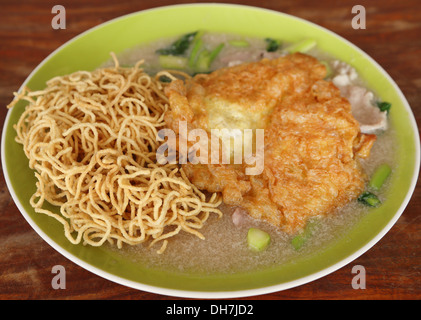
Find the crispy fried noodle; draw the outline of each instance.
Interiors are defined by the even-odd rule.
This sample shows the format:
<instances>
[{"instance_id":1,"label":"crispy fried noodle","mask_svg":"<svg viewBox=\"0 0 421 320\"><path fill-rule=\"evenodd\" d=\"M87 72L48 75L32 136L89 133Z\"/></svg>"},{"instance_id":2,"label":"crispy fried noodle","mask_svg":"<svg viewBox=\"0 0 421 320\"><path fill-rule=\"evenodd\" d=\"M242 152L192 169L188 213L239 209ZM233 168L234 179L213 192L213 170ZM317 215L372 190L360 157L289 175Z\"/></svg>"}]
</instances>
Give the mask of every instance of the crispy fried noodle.
<instances>
[{"instance_id":1,"label":"crispy fried noodle","mask_svg":"<svg viewBox=\"0 0 421 320\"><path fill-rule=\"evenodd\" d=\"M141 68L142 60L132 68L121 68L114 54L115 67L97 69L93 72L81 71L49 80L44 90L32 92L25 87L8 107L13 107L20 99L29 102L15 127L17 134L16 141L21 144L37 179L36 191L29 201L36 211L57 219L64 227L64 234L73 245L80 243L99 246L107 241L121 249L124 243L131 245L147 242L151 245L161 243L158 253L164 252L168 243L168 238L176 236L182 230L202 238L200 230L211 213L222 215L218 207L222 200L217 193L207 196L196 188L188 179L181 168L175 164L160 165L156 163L157 138L158 130L165 126L164 116L169 104L163 90L164 84L143 72ZM46 202L60 208L60 214L53 212Z\"/></svg>"}]
</instances>

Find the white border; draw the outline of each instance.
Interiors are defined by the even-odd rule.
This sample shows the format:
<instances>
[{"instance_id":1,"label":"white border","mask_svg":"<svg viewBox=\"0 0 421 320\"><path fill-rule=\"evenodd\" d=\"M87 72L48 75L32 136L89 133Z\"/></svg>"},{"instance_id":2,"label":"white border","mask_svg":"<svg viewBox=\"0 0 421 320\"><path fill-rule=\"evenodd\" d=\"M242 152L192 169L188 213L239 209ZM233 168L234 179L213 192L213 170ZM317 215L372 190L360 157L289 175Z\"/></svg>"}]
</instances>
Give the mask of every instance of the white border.
<instances>
[{"instance_id":1,"label":"white border","mask_svg":"<svg viewBox=\"0 0 421 320\"><path fill-rule=\"evenodd\" d=\"M57 244L34 223L23 207L13 189L11 183L6 167L5 156L5 139L7 126L11 113L10 109L6 116L2 132L1 149L1 160L6 184L13 199L20 212L31 226L51 247L76 264L89 271L106 279L122 285L136 289L158 294L183 298L212 299L219 299L247 297L271 293L288 289L305 284L318 279L336 271L354 260L367 251L374 245L387 233L400 217L410 200L415 189L420 168L420 146L417 142L415 146L416 155L414 173L409 190L399 209L389 223L368 243L353 254L333 265L321 271L296 280L276 285L260 288L235 291L224 291L218 292L178 290L153 286L140 283L116 276L91 265L82 260L65 250ZM200 3L196 4L184 4L165 6L153 8L132 13L118 17L87 30L63 44L49 55L34 69L23 83L19 90L20 91L37 71L54 55L68 45L88 33L120 19L124 19L130 16L145 12L164 9L173 7L190 6L216 6L243 7L265 11L293 18L309 24L326 32L342 40L365 56L388 80L393 86L408 112L416 141L420 141L417 125L411 109L405 97L395 82L383 68L373 59L367 54L352 43L342 37L327 29L304 19L280 12L263 8L244 5L216 3Z\"/></svg>"}]
</instances>

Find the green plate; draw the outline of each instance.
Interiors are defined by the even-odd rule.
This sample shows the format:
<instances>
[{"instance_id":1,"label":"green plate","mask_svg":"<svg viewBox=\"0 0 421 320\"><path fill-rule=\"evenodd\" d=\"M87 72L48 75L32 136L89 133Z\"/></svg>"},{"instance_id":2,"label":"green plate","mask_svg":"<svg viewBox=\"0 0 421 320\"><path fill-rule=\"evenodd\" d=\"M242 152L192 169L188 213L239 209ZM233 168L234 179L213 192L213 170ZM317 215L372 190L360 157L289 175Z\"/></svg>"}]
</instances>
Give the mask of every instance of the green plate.
<instances>
[{"instance_id":1,"label":"green plate","mask_svg":"<svg viewBox=\"0 0 421 320\"><path fill-rule=\"evenodd\" d=\"M28 167L28 163L21 146L14 141L15 133L13 126L23 111L24 105L20 104L9 111L3 128L2 145L2 162L5 178L11 194L21 213L42 238L63 255L91 272L123 285L151 292L181 297L214 298L242 297L273 292L301 285L331 273L355 259L369 249L392 227L404 210L413 192L418 176L420 158L418 129L410 108L405 98L393 80L373 59L352 44L332 32L304 20L277 12L247 6L216 4L196 4L164 7L138 12L118 18L87 31L65 44L49 56L33 71L24 84L34 90L43 88L47 80L55 76L66 74L79 70L93 70L109 59L111 51L118 53L128 48L164 37L174 36L200 29L218 32L236 33L249 36L278 38L293 42L306 38L315 39L320 49L354 66L369 86L385 100L393 104L390 119L397 132L398 148L398 165L391 181L393 191L381 207L373 210L359 221L347 234L318 251L300 257L290 262L257 271L232 274L209 274L173 272L147 268L105 249L72 244L64 237L62 226L54 220L44 215L36 214L29 204L29 199L35 190L35 175Z\"/></svg>"}]
</instances>

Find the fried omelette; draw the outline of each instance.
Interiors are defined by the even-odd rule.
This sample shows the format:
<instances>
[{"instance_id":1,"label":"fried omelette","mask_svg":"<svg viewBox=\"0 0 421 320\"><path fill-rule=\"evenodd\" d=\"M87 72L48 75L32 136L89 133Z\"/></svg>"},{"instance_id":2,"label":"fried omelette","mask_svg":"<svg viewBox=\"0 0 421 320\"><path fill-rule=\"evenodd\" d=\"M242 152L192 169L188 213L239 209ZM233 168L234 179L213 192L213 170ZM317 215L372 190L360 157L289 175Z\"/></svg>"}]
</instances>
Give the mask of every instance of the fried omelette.
<instances>
[{"instance_id":1,"label":"fried omelette","mask_svg":"<svg viewBox=\"0 0 421 320\"><path fill-rule=\"evenodd\" d=\"M326 69L315 57L297 53L271 60L265 59L218 70L208 74L201 74L185 80L174 80L164 90L170 102L170 110L167 114L166 121L169 127L177 133L179 121L187 121L189 130L201 128L210 133L210 129L264 129L264 168L260 175L245 175L246 164L195 164L189 163L182 165L188 177L199 189L211 192L222 192L224 203L244 209L251 217L264 220L288 233L293 233L302 228L310 217L329 214L335 209L358 197L363 192L365 176L357 159L367 157L377 136L361 134L358 123L352 115L350 104L331 81L325 81Z\"/></svg>"}]
</instances>

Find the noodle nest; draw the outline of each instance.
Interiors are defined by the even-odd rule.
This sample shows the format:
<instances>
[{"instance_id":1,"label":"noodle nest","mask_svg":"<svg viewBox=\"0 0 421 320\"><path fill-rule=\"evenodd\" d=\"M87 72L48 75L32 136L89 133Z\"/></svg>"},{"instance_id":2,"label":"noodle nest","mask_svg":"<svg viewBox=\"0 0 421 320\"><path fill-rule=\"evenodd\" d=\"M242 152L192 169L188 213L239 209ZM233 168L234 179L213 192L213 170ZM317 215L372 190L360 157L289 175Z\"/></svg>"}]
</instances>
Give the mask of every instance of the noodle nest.
<instances>
[{"instance_id":1,"label":"noodle nest","mask_svg":"<svg viewBox=\"0 0 421 320\"><path fill-rule=\"evenodd\" d=\"M162 245L156 252L161 253L167 248L168 239L184 231L203 239L203 235L199 232L211 213L222 215L218 207L222 201L219 194L205 195L192 184L177 164L159 165L156 160L156 151L160 144L157 140L158 131L165 126L164 115L168 108L168 101L163 90L165 83L159 82L159 75L151 78L141 67L143 61L139 61L133 68L121 68L116 58L112 53L115 66L98 69L92 72L80 71L48 80L45 90L32 92L24 87L8 107L13 107L18 101L25 100L29 102L15 127L17 134L16 141L21 144L28 159L30 168L35 170L36 190L30 201L36 212L45 214L54 218L64 226L64 234L71 243L100 246L106 241L122 249L123 243L131 245L147 242L151 246L158 242ZM47 208L46 202L60 208L60 215ZM160 72L169 77L173 76L166 72Z\"/></svg>"}]
</instances>

